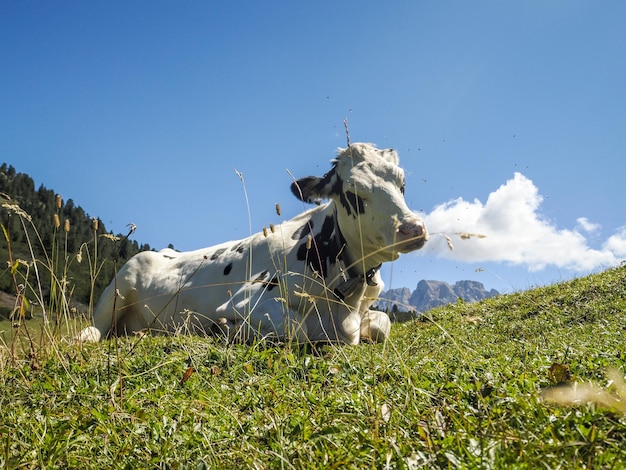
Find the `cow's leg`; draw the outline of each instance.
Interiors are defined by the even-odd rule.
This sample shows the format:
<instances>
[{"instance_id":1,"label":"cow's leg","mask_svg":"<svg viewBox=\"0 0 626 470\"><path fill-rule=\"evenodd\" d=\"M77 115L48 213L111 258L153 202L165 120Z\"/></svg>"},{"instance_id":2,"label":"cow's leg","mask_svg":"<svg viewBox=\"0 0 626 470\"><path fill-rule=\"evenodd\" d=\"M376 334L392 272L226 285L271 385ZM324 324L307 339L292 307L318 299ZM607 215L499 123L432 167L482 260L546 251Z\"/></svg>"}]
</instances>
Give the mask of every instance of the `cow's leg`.
<instances>
[{"instance_id":1,"label":"cow's leg","mask_svg":"<svg viewBox=\"0 0 626 470\"><path fill-rule=\"evenodd\" d=\"M391 328L391 322L387 314L383 312L373 310L369 310L362 314L360 335L362 339L369 340L375 342L384 342L389 336Z\"/></svg>"},{"instance_id":2,"label":"cow's leg","mask_svg":"<svg viewBox=\"0 0 626 470\"><path fill-rule=\"evenodd\" d=\"M87 327L81 331L77 339L82 342L96 342L107 337L112 329L114 320L119 324L124 312L120 311L126 304L126 297L121 295L116 296L116 289L115 282L111 282L102 294L95 310L93 319L94 325ZM117 318L114 319L114 310Z\"/></svg>"},{"instance_id":3,"label":"cow's leg","mask_svg":"<svg viewBox=\"0 0 626 470\"><path fill-rule=\"evenodd\" d=\"M390 319L386 313L379 311L370 309L371 305L377 301L384 288L384 283L378 271L373 278L374 285L366 287L360 307L361 324L360 331L360 335L363 339L376 342L383 342L389 337L391 326Z\"/></svg>"},{"instance_id":4,"label":"cow's leg","mask_svg":"<svg viewBox=\"0 0 626 470\"><path fill-rule=\"evenodd\" d=\"M224 317L220 317L216 320L207 319L204 323L208 325L208 328L202 328L202 331L207 334L209 334L223 338L228 339L232 339L236 326L235 322L227 319Z\"/></svg>"},{"instance_id":5,"label":"cow's leg","mask_svg":"<svg viewBox=\"0 0 626 470\"><path fill-rule=\"evenodd\" d=\"M274 338L283 341L301 343L305 343L309 340L306 325L302 320L300 313L289 308L285 304L283 299L274 297L268 297L267 299L263 299L254 306L249 315L246 327L250 330L247 332L251 335L251 339L270 339Z\"/></svg>"},{"instance_id":6,"label":"cow's leg","mask_svg":"<svg viewBox=\"0 0 626 470\"><path fill-rule=\"evenodd\" d=\"M115 335L123 336L149 330L153 333L166 332L169 325L164 325L157 320L149 320L154 318L154 314L142 301L141 306L137 301L137 293L134 288L126 292L123 300L118 296L115 306L115 316L116 326L110 325Z\"/></svg>"},{"instance_id":7,"label":"cow's leg","mask_svg":"<svg viewBox=\"0 0 626 470\"><path fill-rule=\"evenodd\" d=\"M274 339L282 341L291 341L299 343L304 343L308 341L307 326L301 319L301 314L286 307L280 298L270 297L259 302L246 302L245 306L242 302L233 307L229 315L226 309L220 308L221 313L227 313L228 318L220 318L221 322L211 329L218 334L226 336L230 341L239 342L250 342L255 340Z\"/></svg>"},{"instance_id":8,"label":"cow's leg","mask_svg":"<svg viewBox=\"0 0 626 470\"><path fill-rule=\"evenodd\" d=\"M93 320L95 325L87 327L81 331L77 339L82 342L97 342L106 337L110 330L112 322L115 290L113 281L104 291L101 296L96 308Z\"/></svg>"},{"instance_id":9,"label":"cow's leg","mask_svg":"<svg viewBox=\"0 0 626 470\"><path fill-rule=\"evenodd\" d=\"M283 297L277 297L272 285L259 282L247 283L232 295L228 301L216 309L216 314L222 321L222 325L217 327L217 334L226 333L230 341L247 342L264 339L276 339L282 341L306 342L308 339L306 326L302 320L301 314L289 307Z\"/></svg>"}]
</instances>

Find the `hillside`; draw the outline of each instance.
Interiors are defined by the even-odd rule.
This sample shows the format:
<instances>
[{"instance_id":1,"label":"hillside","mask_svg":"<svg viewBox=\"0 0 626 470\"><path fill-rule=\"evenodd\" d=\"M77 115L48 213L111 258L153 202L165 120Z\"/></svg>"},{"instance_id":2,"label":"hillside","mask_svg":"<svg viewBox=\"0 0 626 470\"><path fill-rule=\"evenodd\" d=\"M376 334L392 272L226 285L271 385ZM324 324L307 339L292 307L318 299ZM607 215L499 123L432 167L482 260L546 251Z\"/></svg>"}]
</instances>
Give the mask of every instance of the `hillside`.
<instances>
[{"instance_id":1,"label":"hillside","mask_svg":"<svg viewBox=\"0 0 626 470\"><path fill-rule=\"evenodd\" d=\"M31 177L18 171L5 163L0 166L0 222L3 232L0 242L0 260L6 267L8 261L10 268L0 271L0 290L14 295L24 286L23 294L29 299L39 299L52 306L62 294L69 302L75 301L88 305L92 296L96 299L112 278L115 265L119 266L136 253L151 248L128 239L128 234L112 234L107 231L102 221L90 216L71 199L64 201L60 195L42 185L37 190Z\"/></svg>"},{"instance_id":2,"label":"hillside","mask_svg":"<svg viewBox=\"0 0 626 470\"><path fill-rule=\"evenodd\" d=\"M626 386L623 379L626 363L626 266L565 283L471 303L459 302L426 312L418 321L394 324L390 340L384 345L363 344L352 347L324 346L313 351L286 345L227 345L217 339L193 337L143 337L79 346L60 339L40 341L34 336L35 351L25 337L13 354L0 348L0 382L11 388L0 394L0 421L3 446L0 459L6 468L144 468L189 466L195 468L463 468L525 469L544 468L624 468L626 455Z\"/></svg>"}]
</instances>

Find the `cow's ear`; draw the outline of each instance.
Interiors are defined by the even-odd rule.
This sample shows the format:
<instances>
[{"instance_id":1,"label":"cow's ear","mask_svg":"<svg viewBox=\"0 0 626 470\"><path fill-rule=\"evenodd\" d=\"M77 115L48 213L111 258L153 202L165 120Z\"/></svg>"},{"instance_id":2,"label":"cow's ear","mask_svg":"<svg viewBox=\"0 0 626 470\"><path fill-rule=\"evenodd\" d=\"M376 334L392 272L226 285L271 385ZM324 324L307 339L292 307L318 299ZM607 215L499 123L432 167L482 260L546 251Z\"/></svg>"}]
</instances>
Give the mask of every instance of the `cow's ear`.
<instances>
[{"instance_id":1,"label":"cow's ear","mask_svg":"<svg viewBox=\"0 0 626 470\"><path fill-rule=\"evenodd\" d=\"M305 202L311 203L320 204L322 199L330 199L334 194L338 194L341 190L342 183L336 172L336 168L334 167L321 178L311 176L302 178L292 183L291 188L293 194L299 199Z\"/></svg>"},{"instance_id":2,"label":"cow's ear","mask_svg":"<svg viewBox=\"0 0 626 470\"><path fill-rule=\"evenodd\" d=\"M295 181L291 184L291 191L297 198L305 202L310 203L320 204L322 195L320 193L320 189L324 178L314 177L311 176L302 178Z\"/></svg>"}]
</instances>

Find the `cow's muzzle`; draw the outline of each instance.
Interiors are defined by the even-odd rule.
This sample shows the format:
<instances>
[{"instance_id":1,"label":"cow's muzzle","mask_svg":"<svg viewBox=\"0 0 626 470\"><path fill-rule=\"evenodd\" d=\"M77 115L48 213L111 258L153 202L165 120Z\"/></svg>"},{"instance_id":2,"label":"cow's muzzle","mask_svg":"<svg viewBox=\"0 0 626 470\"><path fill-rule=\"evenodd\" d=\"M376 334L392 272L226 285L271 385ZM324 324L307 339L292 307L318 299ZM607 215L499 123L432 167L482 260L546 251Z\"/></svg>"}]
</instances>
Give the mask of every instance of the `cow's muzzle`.
<instances>
[{"instance_id":1,"label":"cow's muzzle","mask_svg":"<svg viewBox=\"0 0 626 470\"><path fill-rule=\"evenodd\" d=\"M427 229L424 223L420 220L413 222L405 222L400 225L397 230L397 234L398 250L403 253L407 253L419 249L423 247L429 237Z\"/></svg>"}]
</instances>

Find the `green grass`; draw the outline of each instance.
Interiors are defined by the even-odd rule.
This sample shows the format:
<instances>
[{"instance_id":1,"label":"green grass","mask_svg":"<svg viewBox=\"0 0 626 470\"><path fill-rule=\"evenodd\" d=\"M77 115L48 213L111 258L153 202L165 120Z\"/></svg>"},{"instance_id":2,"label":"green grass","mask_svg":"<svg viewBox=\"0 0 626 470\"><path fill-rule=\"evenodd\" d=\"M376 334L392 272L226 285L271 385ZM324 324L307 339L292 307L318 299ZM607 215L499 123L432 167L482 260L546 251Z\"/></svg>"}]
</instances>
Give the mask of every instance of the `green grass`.
<instances>
[{"instance_id":1,"label":"green grass","mask_svg":"<svg viewBox=\"0 0 626 470\"><path fill-rule=\"evenodd\" d=\"M572 384L590 382L619 398L619 390L610 389L605 373L612 368L619 368L623 377L626 360L626 266L574 281L492 299L476 304L459 303L428 312L424 320L394 325L391 339L383 345L327 346L314 351L267 345L227 345L216 339L183 336L132 338L80 346L58 337L35 347L36 356L0 354L0 467L13 468L555 468L625 468L626 462L626 418L620 410L583 402L567 407L542 400L542 391L557 386L548 368L554 363L570 366Z\"/></svg>"}]
</instances>

